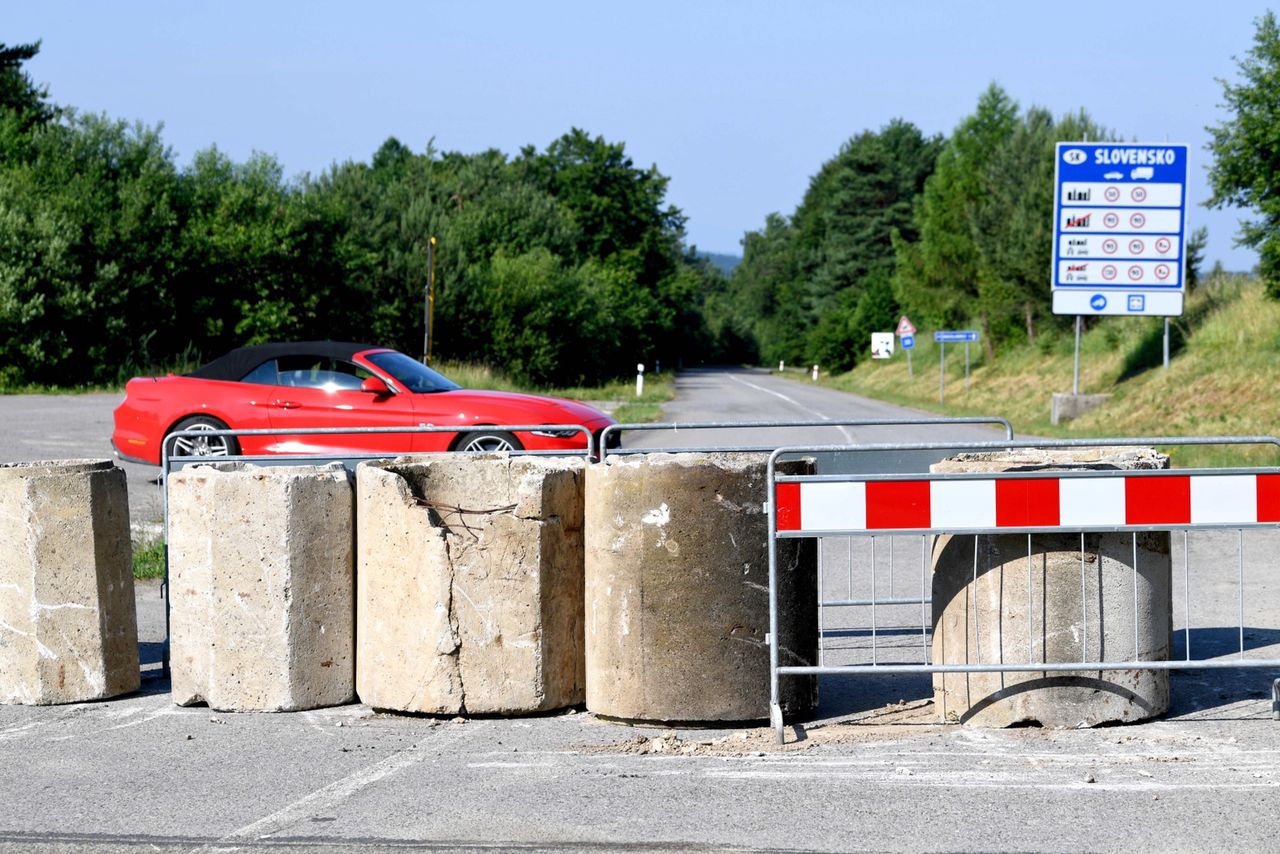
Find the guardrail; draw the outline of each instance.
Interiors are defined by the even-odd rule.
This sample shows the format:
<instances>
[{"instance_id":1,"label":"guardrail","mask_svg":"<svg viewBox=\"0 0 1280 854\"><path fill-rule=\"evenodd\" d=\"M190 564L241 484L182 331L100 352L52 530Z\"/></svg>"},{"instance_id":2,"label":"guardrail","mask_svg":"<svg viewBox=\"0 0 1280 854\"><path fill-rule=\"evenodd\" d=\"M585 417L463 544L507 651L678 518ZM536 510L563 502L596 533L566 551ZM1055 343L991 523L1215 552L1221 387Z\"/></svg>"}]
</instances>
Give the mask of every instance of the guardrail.
<instances>
[{"instance_id":1,"label":"guardrail","mask_svg":"<svg viewBox=\"0 0 1280 854\"><path fill-rule=\"evenodd\" d=\"M995 416L976 416L949 418L849 419L778 421L625 423L607 426L601 433L601 461L605 459L613 442L613 436L626 431L693 431L723 429L819 428L860 427L941 426L953 427L959 425L997 425L1004 428L1006 439L1011 440L1015 437L1012 425L1006 418ZM770 452L777 448L777 444L761 446L639 448L625 448L615 447L612 453L618 455L660 452ZM845 445L830 448L836 450L849 450L858 447ZM949 443L921 447L950 447Z\"/></svg>"},{"instance_id":2,"label":"guardrail","mask_svg":"<svg viewBox=\"0 0 1280 854\"><path fill-rule=\"evenodd\" d=\"M302 436L437 433L466 433L467 429L454 426L408 426L404 427L238 429L176 431L165 435L161 450L161 484L163 519L164 571L160 592L165 601L165 637L162 656L162 673L168 677L170 670L169 647L171 632L169 598L169 507L167 483L175 458L185 464L208 464L245 462L277 466L305 463L321 464L340 461L349 468L364 460L385 459L402 454L392 452L327 454L321 453L286 453L267 455L226 454L213 456L173 455L172 450L180 438L263 436ZM595 438L586 426L575 424L484 425L484 428L513 433L554 430L585 434L585 448L582 452L521 450L509 452L516 455L575 456L583 454L588 461L595 458ZM460 453L484 453L477 451Z\"/></svg>"}]
</instances>

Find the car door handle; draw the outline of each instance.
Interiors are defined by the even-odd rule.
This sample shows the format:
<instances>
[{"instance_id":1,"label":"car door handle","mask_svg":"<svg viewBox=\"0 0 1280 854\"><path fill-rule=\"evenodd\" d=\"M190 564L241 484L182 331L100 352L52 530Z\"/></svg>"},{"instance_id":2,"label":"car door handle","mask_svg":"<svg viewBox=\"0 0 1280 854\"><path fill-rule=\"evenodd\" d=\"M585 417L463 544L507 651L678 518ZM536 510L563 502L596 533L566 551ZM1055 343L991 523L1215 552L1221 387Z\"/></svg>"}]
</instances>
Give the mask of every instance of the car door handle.
<instances>
[{"instance_id":1,"label":"car door handle","mask_svg":"<svg viewBox=\"0 0 1280 854\"><path fill-rule=\"evenodd\" d=\"M301 404L293 401L285 401L277 400L274 405L279 408L286 409L291 409L300 408Z\"/></svg>"}]
</instances>

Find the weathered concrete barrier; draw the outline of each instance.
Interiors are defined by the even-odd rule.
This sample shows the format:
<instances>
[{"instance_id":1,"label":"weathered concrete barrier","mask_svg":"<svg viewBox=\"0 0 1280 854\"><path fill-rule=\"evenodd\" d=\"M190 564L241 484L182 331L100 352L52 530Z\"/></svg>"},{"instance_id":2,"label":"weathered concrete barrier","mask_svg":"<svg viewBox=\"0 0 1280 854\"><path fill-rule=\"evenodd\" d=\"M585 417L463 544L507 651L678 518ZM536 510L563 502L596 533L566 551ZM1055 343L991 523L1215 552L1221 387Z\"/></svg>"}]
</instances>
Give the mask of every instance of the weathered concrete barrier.
<instances>
[{"instance_id":1,"label":"weathered concrete barrier","mask_svg":"<svg viewBox=\"0 0 1280 854\"><path fill-rule=\"evenodd\" d=\"M169 476L169 541L172 689L174 702L184 706L206 701L211 708L228 711L294 711L335 705L354 701L353 491L350 477L341 465L270 467L233 463L187 467Z\"/></svg>"},{"instance_id":2,"label":"weathered concrete barrier","mask_svg":"<svg viewBox=\"0 0 1280 854\"><path fill-rule=\"evenodd\" d=\"M933 549L933 661L940 664L956 664L1090 660L1166 660L1170 652L1171 572L1169 533L1137 533L1138 582L1136 615L1133 570L1135 539L1131 533L1092 533L1082 537L1078 534L1034 534L1030 539L1030 591L1028 595L1028 537L1024 534L980 535L970 535L937 537ZM1164 713L1169 705L1168 671L1136 670L1110 671L934 674L935 704L944 719L984 726L1005 726L1027 722L1058 727L1137 721ZM1064 471L1086 469L1136 470L1168 468L1168 457L1151 449L1096 448L1037 450L962 455L933 465L933 472Z\"/></svg>"},{"instance_id":3,"label":"weathered concrete barrier","mask_svg":"<svg viewBox=\"0 0 1280 854\"><path fill-rule=\"evenodd\" d=\"M587 707L594 713L624 719L679 721L739 721L769 717L769 621L767 519L762 506L767 496L767 457L763 455L682 453L616 457L587 471L586 603ZM817 659L816 540L791 538L777 543L781 593L780 642L785 664L811 664ZM783 679L783 707L789 716L805 715L816 703L816 678ZM811 463L783 464L778 471L790 474L812 473Z\"/></svg>"},{"instance_id":4,"label":"weathered concrete barrier","mask_svg":"<svg viewBox=\"0 0 1280 854\"><path fill-rule=\"evenodd\" d=\"M1087 394L1053 393L1051 401L1051 424L1057 426L1078 418L1106 404L1111 398L1111 394Z\"/></svg>"},{"instance_id":5,"label":"weathered concrete barrier","mask_svg":"<svg viewBox=\"0 0 1280 854\"><path fill-rule=\"evenodd\" d=\"M137 633L125 473L106 459L0 464L0 704L55 704L103 699L138 689L140 682Z\"/></svg>"},{"instance_id":6,"label":"weathered concrete barrier","mask_svg":"<svg viewBox=\"0 0 1280 854\"><path fill-rule=\"evenodd\" d=\"M584 689L583 628L583 459L522 456L441 454L361 464L358 469L357 690L361 701L380 709L443 714L515 714L541 712L582 702Z\"/></svg>"}]
</instances>

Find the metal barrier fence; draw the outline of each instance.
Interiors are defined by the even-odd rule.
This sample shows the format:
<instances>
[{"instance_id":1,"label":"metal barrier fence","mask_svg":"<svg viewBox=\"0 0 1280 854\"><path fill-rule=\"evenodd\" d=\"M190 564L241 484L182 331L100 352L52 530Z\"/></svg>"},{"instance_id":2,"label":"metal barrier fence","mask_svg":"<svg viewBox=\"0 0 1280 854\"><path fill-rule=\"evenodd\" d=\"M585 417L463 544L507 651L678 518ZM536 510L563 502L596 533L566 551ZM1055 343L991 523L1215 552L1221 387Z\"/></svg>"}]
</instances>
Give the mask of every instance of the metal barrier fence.
<instances>
[{"instance_id":1,"label":"metal barrier fence","mask_svg":"<svg viewBox=\"0 0 1280 854\"><path fill-rule=\"evenodd\" d=\"M170 672L170 657L171 621L169 590L169 512L168 479L176 459L184 465L250 462L259 465L278 466L340 462L352 470L359 461L391 458L402 454L394 452L369 453L285 453L269 455L228 454L212 456L174 455L173 451L180 439L191 438L259 436L356 436L376 434L461 433L467 431L456 426L407 426L402 427L348 428L302 428L197 430L175 431L166 435L161 446L161 486L163 518L164 574L161 586L161 594L165 602L165 637L162 653L162 674L168 676ZM595 438L586 426L574 424L540 425L500 425L488 428L513 433L551 430L585 434L584 451L511 451L517 455L563 456L584 454L589 461L595 457Z\"/></svg>"},{"instance_id":2,"label":"metal barrier fence","mask_svg":"<svg viewBox=\"0 0 1280 854\"><path fill-rule=\"evenodd\" d=\"M962 474L876 475L854 474L778 475L778 459L838 450L832 446L778 448L771 454L768 476L771 720L781 742L783 729L779 684L785 676L884 674L1011 673L1249 668L1280 669L1280 657L1246 657L1246 606L1260 611L1260 593L1273 611L1280 612L1280 581L1255 573L1246 587L1245 532L1280 528L1280 468L1134 471L1044 471ZM1081 632L1079 660L1047 661L1043 642L1038 661L1031 592L1033 536L1080 534ZM1014 533L1027 536L1026 658L1009 659L1001 622L997 661L984 661L977 622L978 544L981 536ZM944 534L974 535L974 661L964 664L936 663L931 656L930 542ZM1182 571L1173 573L1169 588L1180 587L1182 658L1139 660L1138 533L1182 532ZM1086 596L1085 533L1132 533L1133 658L1109 660L1099 648L1108 628L1096 614L1092 647ZM798 537L819 538L819 643L817 664L782 666L778 642L777 540ZM1275 436L1242 437L1174 437L954 444L949 449L963 451L1111 446L1280 444ZM1238 642L1229 657L1193 657L1192 614L1230 621ZM1208 529L1216 539L1235 531L1236 560L1191 573L1189 533ZM894 581L895 540L901 557L903 537L919 538L919 585L906 594ZM901 620L903 608L919 609L920 625L884 627L886 609ZM864 618L849 626L832 625L833 615L856 608L870 610L870 627ZM847 581L842 590L827 568L833 554L845 557ZM889 551L888 590L884 596L879 554ZM1280 678L1272 682L1273 714L1280 721ZM870 636L870 648L835 644L831 641ZM1272 630L1264 647L1280 645L1280 631ZM1276 554L1273 542L1258 550L1268 560ZM1229 602L1221 602L1223 586L1235 587ZM917 449L931 446L885 446L885 450ZM1218 601L1209 602L1211 584Z\"/></svg>"},{"instance_id":3,"label":"metal barrier fence","mask_svg":"<svg viewBox=\"0 0 1280 854\"><path fill-rule=\"evenodd\" d=\"M176 431L166 435L161 448L161 486L163 515L164 571L161 592L166 604L165 638L162 656L162 673L169 674L170 613L169 608L169 508L167 482L176 460L183 465L242 462L273 466L341 462L350 469L363 460L384 459L397 454L386 452L352 453L284 453L268 455L227 454L212 456L175 455L173 451L180 439L219 437L268 436L357 436L375 434L454 433L465 432L457 426L408 426L365 428L302 428L198 430ZM829 420L801 421L707 422L610 425L596 437L583 425L485 425L490 428L512 433L557 430L578 432L586 435L585 458L595 460L598 446L600 460L604 461L609 446L619 441L623 430L681 430L787 428L814 428L852 426L947 426L967 424L996 424L1002 426L1008 439L1013 439L1013 428L1008 420L1000 417L967 417L963 418ZM775 445L753 448L737 446L701 449L727 452L772 451ZM615 450L615 454L690 451L699 449L676 448ZM523 451L515 454L564 456L564 451Z\"/></svg>"},{"instance_id":4,"label":"metal barrier fence","mask_svg":"<svg viewBox=\"0 0 1280 854\"><path fill-rule=\"evenodd\" d=\"M936 418L869 419L783 421L626 423L607 426L601 433L601 461L609 454L618 455L662 452L666 453L685 452L756 452L769 453L776 449L778 445L633 448L613 447L612 437L625 431L687 431L792 428L828 428L857 427L862 428L915 426L920 427L953 427L961 425L998 425L1004 429L1006 440L1014 439L1014 428L1006 418L995 416L974 416L970 417ZM835 450L846 451L853 450L856 446L837 446ZM950 445L921 445L920 448L942 448Z\"/></svg>"}]
</instances>

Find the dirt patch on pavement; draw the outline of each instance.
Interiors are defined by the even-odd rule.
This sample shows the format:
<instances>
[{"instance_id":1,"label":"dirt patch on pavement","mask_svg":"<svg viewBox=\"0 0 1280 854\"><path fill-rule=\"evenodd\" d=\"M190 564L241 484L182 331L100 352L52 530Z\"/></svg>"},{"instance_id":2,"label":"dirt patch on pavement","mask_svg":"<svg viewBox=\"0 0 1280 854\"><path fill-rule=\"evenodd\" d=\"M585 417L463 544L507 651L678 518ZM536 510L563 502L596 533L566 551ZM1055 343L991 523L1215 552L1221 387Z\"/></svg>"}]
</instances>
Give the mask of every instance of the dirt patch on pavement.
<instances>
[{"instance_id":1,"label":"dirt patch on pavement","mask_svg":"<svg viewBox=\"0 0 1280 854\"><path fill-rule=\"evenodd\" d=\"M854 717L816 723L788 725L784 731L784 744L779 745L772 727L755 727L739 730L714 738L691 738L672 731L649 736L637 736L618 742L580 746L579 751L586 753L680 756L746 756L807 749L821 745L837 745L901 739L939 732L946 728L938 722L931 699L914 702L899 702Z\"/></svg>"}]
</instances>

